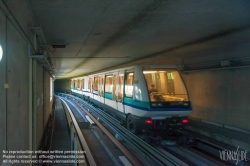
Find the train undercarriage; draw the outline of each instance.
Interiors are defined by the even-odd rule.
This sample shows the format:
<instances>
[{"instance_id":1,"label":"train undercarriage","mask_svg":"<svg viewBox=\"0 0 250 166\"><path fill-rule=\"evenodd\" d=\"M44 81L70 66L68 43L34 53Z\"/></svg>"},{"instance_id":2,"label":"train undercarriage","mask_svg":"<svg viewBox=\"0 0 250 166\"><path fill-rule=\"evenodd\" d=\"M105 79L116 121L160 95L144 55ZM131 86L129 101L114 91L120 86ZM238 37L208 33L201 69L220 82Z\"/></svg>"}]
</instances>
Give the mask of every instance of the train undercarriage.
<instances>
[{"instance_id":1,"label":"train undercarriage","mask_svg":"<svg viewBox=\"0 0 250 166\"><path fill-rule=\"evenodd\" d=\"M170 145L181 144L190 145L195 143L195 141L194 137L190 135L187 129L186 129L189 121L187 117L181 118L179 117L167 118L163 120L154 120L147 118L146 118L142 120L134 120L137 118L133 118L130 114L127 118L125 125L128 130L137 135L143 140L151 144L162 145Z\"/></svg>"},{"instance_id":2,"label":"train undercarriage","mask_svg":"<svg viewBox=\"0 0 250 166\"><path fill-rule=\"evenodd\" d=\"M139 137L146 142L153 145L174 145L178 144L179 145L181 144L190 145L195 143L195 139L189 134L187 129L185 128L189 125L188 124L189 121L187 117L173 117L160 120L153 120L150 118L142 118L134 116L130 114L125 115L117 114L118 111L113 110L105 105L103 105L100 103L88 97L76 94L75 95L83 99L91 104L104 110L109 110L108 113L116 118L120 120L120 124L126 128L131 132Z\"/></svg>"}]
</instances>

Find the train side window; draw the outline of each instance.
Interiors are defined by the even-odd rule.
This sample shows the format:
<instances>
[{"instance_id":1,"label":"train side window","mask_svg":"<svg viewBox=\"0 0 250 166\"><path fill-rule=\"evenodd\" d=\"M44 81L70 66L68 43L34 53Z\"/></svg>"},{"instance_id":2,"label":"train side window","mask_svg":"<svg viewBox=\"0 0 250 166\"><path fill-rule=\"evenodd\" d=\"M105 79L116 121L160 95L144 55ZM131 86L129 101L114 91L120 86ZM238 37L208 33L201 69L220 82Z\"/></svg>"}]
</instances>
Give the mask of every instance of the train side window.
<instances>
[{"instance_id":1,"label":"train side window","mask_svg":"<svg viewBox=\"0 0 250 166\"><path fill-rule=\"evenodd\" d=\"M84 89L83 88L82 83L82 79L80 79L79 82L80 90Z\"/></svg>"},{"instance_id":2,"label":"train side window","mask_svg":"<svg viewBox=\"0 0 250 166\"><path fill-rule=\"evenodd\" d=\"M77 88L79 91L80 86L79 88L79 80L77 80Z\"/></svg>"},{"instance_id":3,"label":"train side window","mask_svg":"<svg viewBox=\"0 0 250 166\"><path fill-rule=\"evenodd\" d=\"M100 82L101 78L99 76L98 78L98 82L97 80L98 88L98 96L101 96L101 83Z\"/></svg>"},{"instance_id":4,"label":"train side window","mask_svg":"<svg viewBox=\"0 0 250 166\"><path fill-rule=\"evenodd\" d=\"M71 88L74 88L74 80L71 80Z\"/></svg>"},{"instance_id":5,"label":"train side window","mask_svg":"<svg viewBox=\"0 0 250 166\"><path fill-rule=\"evenodd\" d=\"M96 91L98 91L98 81L99 77L95 77L94 80L93 90Z\"/></svg>"},{"instance_id":6,"label":"train side window","mask_svg":"<svg viewBox=\"0 0 250 166\"><path fill-rule=\"evenodd\" d=\"M125 96L128 97L132 98L133 96L133 85L134 73L133 72L130 72L126 73L125 88Z\"/></svg>"},{"instance_id":7,"label":"train side window","mask_svg":"<svg viewBox=\"0 0 250 166\"><path fill-rule=\"evenodd\" d=\"M82 89L86 88L84 86L84 79L81 80L82 88Z\"/></svg>"},{"instance_id":8,"label":"train side window","mask_svg":"<svg viewBox=\"0 0 250 166\"><path fill-rule=\"evenodd\" d=\"M124 74L119 74L118 81L118 88L117 86L118 92L118 102L122 102L123 92L123 88L124 84L123 86L124 80Z\"/></svg>"},{"instance_id":9,"label":"train side window","mask_svg":"<svg viewBox=\"0 0 250 166\"><path fill-rule=\"evenodd\" d=\"M92 86L92 78L89 78L88 82L88 86L89 92L93 93L92 92L92 89L93 91Z\"/></svg>"},{"instance_id":10,"label":"train side window","mask_svg":"<svg viewBox=\"0 0 250 166\"><path fill-rule=\"evenodd\" d=\"M117 101L116 100L116 78L117 78L115 74L113 77L113 85L112 96L113 100Z\"/></svg>"},{"instance_id":11,"label":"train side window","mask_svg":"<svg viewBox=\"0 0 250 166\"><path fill-rule=\"evenodd\" d=\"M99 84L99 86L100 96L103 97L103 85L104 79L102 75L99 79L100 86Z\"/></svg>"},{"instance_id":12,"label":"train side window","mask_svg":"<svg viewBox=\"0 0 250 166\"><path fill-rule=\"evenodd\" d=\"M105 79L105 93L112 93L112 81L113 75L107 75Z\"/></svg>"},{"instance_id":13,"label":"train side window","mask_svg":"<svg viewBox=\"0 0 250 166\"><path fill-rule=\"evenodd\" d=\"M94 85L94 78L91 78L91 93L93 93Z\"/></svg>"}]
</instances>

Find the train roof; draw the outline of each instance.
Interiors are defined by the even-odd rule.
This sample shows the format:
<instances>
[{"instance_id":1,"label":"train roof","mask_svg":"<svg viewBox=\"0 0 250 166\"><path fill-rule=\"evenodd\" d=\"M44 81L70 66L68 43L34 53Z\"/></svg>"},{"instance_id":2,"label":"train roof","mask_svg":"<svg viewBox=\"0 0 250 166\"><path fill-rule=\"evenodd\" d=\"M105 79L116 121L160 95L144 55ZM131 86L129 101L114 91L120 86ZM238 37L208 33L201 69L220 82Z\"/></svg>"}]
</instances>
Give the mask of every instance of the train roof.
<instances>
[{"instance_id":1,"label":"train roof","mask_svg":"<svg viewBox=\"0 0 250 166\"><path fill-rule=\"evenodd\" d=\"M93 76L103 74L115 72L120 71L126 70L130 70L130 69L132 70L136 68L146 67L144 68L146 69L150 69L165 68L171 68L175 69L177 68L176 65L134 65L132 66L124 67L115 69L109 70L104 71L91 74L83 76L72 78L72 80L77 79L82 79L84 77L89 76Z\"/></svg>"}]
</instances>

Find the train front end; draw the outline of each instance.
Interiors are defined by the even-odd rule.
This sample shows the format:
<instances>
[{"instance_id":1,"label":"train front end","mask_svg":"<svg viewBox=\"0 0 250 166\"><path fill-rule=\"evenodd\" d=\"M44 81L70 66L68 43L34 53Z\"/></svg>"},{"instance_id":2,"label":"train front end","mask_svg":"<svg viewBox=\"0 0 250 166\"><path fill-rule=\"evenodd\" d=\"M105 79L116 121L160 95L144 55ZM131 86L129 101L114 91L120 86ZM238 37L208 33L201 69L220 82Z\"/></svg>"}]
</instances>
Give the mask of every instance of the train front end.
<instances>
[{"instance_id":1,"label":"train front end","mask_svg":"<svg viewBox=\"0 0 250 166\"><path fill-rule=\"evenodd\" d=\"M186 87L181 76L176 68L172 67L168 68L145 68L142 70L145 81L146 89L148 97L149 105L149 110L145 112L141 121L142 128L142 132L157 135L159 134L164 137L174 137L182 135L185 127L188 123L188 119L187 117L191 112L191 105Z\"/></svg>"}]
</instances>

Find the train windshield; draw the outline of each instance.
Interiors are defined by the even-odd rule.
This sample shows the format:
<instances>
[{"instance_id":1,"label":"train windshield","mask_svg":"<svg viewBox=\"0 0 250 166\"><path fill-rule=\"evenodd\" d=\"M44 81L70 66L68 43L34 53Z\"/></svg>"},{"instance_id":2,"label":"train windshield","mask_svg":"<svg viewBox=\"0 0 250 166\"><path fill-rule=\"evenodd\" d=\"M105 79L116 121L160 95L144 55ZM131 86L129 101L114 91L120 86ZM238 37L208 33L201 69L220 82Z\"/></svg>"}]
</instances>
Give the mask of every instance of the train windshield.
<instances>
[{"instance_id":1,"label":"train windshield","mask_svg":"<svg viewBox=\"0 0 250 166\"><path fill-rule=\"evenodd\" d=\"M172 101L189 101L186 89L178 71L174 69L165 69L155 70L150 69L152 70L143 70L143 73L147 84L149 96L151 102L162 102L167 101L165 102Z\"/></svg>"}]
</instances>

